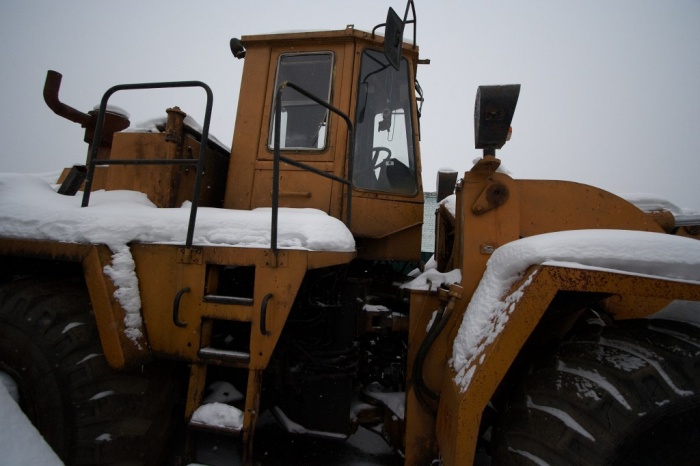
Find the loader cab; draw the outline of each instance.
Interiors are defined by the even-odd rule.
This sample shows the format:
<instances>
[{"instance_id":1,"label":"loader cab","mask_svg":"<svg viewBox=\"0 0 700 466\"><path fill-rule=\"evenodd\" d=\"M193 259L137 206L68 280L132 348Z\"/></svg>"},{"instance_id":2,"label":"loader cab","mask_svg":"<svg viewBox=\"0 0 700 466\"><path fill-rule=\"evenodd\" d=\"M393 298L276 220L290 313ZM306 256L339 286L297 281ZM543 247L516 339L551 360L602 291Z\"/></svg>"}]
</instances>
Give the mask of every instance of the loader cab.
<instances>
[{"instance_id":1,"label":"loader cab","mask_svg":"<svg viewBox=\"0 0 700 466\"><path fill-rule=\"evenodd\" d=\"M359 257L378 260L419 260L423 208L415 85L418 50L413 44L399 43L398 66L392 65L384 52L384 37L348 26L345 30L246 36L240 39L246 50L224 207L236 209L252 209L272 206L275 117L275 101L278 89L284 82L291 82L345 114L353 125L351 132L343 118L292 88L285 88L280 95L279 150L281 155L319 171L349 181L345 184L287 163L280 164L278 206L319 209L348 223L355 238ZM351 196L352 214L348 217L347 196Z\"/></svg>"}]
</instances>

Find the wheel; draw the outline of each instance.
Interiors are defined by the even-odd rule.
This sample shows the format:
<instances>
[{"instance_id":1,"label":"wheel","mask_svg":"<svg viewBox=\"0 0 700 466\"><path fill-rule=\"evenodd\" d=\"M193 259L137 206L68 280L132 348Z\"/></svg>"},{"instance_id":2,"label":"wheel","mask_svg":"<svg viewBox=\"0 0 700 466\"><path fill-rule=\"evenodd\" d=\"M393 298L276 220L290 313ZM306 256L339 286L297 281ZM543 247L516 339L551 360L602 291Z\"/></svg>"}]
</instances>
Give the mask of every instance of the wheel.
<instances>
[{"instance_id":1,"label":"wheel","mask_svg":"<svg viewBox=\"0 0 700 466\"><path fill-rule=\"evenodd\" d=\"M625 321L606 328L594 325L561 346L556 354L535 364L501 414L492 439L492 464L503 465L683 465L698 464L697 447L700 441L700 328L678 322L658 320Z\"/></svg>"},{"instance_id":2,"label":"wheel","mask_svg":"<svg viewBox=\"0 0 700 466\"><path fill-rule=\"evenodd\" d=\"M30 279L0 284L0 369L11 377L18 386L20 406L57 454L67 465L102 464L162 464L163 449L168 438L175 393L168 368L145 367L137 373L120 373L110 370L105 361L84 284Z\"/></svg>"}]
</instances>

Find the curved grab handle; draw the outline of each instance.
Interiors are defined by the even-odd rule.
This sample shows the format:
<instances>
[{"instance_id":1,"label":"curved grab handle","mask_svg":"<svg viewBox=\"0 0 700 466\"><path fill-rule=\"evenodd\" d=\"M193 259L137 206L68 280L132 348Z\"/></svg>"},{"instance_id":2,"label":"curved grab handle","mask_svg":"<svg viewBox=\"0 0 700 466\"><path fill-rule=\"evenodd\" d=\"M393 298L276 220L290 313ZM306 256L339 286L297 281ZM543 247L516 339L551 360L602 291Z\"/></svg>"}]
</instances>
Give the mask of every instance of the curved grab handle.
<instances>
[{"instance_id":1,"label":"curved grab handle","mask_svg":"<svg viewBox=\"0 0 700 466\"><path fill-rule=\"evenodd\" d=\"M268 293L263 299L261 306L260 325L260 330L261 334L265 336L269 336L271 332L268 331L266 327L266 321L267 307L269 300L273 297L273 293Z\"/></svg>"},{"instance_id":2,"label":"curved grab handle","mask_svg":"<svg viewBox=\"0 0 700 466\"><path fill-rule=\"evenodd\" d=\"M186 322L180 321L179 317L179 313L180 301L184 294L190 292L190 287L185 287L178 291L175 296L173 306L173 317L172 315L174 325L181 328L185 328L188 324Z\"/></svg>"}]
</instances>

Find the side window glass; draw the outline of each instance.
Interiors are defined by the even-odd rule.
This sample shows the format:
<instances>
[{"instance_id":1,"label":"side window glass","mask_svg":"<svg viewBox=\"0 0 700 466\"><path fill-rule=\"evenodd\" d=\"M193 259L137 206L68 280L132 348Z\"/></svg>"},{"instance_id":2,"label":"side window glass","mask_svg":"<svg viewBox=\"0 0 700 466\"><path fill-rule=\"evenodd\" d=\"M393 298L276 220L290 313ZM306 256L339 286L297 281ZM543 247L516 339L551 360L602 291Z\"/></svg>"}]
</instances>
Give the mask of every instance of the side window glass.
<instances>
[{"instance_id":1,"label":"side window glass","mask_svg":"<svg viewBox=\"0 0 700 466\"><path fill-rule=\"evenodd\" d=\"M355 124L355 148L353 157L353 182L356 187L370 190L403 194L414 194L417 190L417 179L411 114L410 83L407 61L401 58L399 71L389 64L382 52L374 50L367 50L363 53Z\"/></svg>"},{"instance_id":2,"label":"side window glass","mask_svg":"<svg viewBox=\"0 0 700 466\"><path fill-rule=\"evenodd\" d=\"M296 150L321 150L325 148L328 128L328 114L327 110L291 88L286 88L282 94L282 112L280 126L281 137L280 141L281 149ZM283 82L290 81L316 96L329 102L331 89L333 54L329 52L321 53L291 54L284 54L279 57L274 93ZM268 146L272 150L274 143L274 113L271 118Z\"/></svg>"}]
</instances>

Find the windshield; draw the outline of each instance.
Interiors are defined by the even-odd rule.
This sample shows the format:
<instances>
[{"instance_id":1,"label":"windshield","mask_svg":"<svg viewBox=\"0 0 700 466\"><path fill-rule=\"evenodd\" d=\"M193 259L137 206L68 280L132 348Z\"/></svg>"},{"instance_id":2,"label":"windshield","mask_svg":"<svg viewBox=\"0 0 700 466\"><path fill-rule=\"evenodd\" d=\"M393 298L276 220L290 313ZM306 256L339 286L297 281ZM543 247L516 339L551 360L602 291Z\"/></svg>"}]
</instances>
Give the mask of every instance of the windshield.
<instances>
[{"instance_id":1,"label":"windshield","mask_svg":"<svg viewBox=\"0 0 700 466\"><path fill-rule=\"evenodd\" d=\"M417 190L416 171L411 112L411 88L407 60L402 58L398 71L390 65L382 52L374 50L366 50L363 54L362 58L355 127L355 145L353 165L353 182L355 187L377 191L405 194L415 194Z\"/></svg>"}]
</instances>

